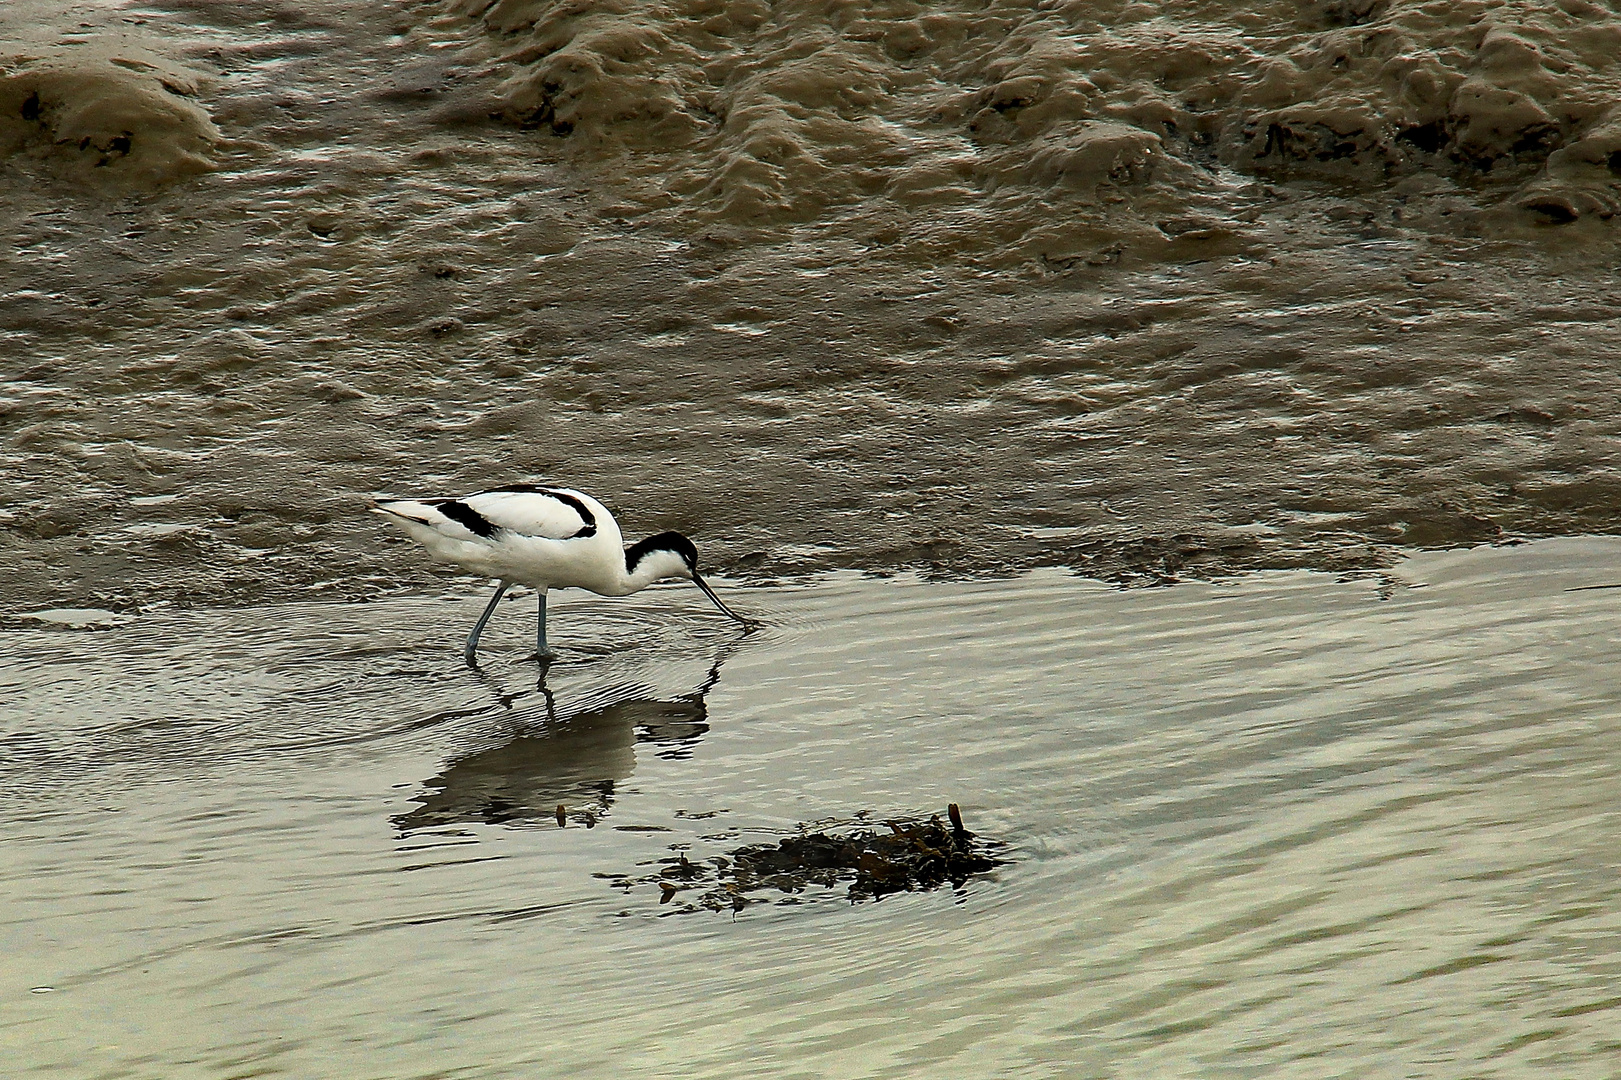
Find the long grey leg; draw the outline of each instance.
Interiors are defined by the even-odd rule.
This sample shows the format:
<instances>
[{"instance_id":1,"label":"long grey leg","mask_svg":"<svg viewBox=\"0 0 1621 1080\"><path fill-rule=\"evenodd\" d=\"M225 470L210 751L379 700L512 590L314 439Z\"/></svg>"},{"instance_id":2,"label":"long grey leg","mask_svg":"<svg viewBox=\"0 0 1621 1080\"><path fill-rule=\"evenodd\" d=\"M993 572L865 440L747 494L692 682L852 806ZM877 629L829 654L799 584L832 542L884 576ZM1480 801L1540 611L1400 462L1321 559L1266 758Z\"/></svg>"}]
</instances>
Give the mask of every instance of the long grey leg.
<instances>
[{"instance_id":1,"label":"long grey leg","mask_svg":"<svg viewBox=\"0 0 1621 1080\"><path fill-rule=\"evenodd\" d=\"M547 590L541 589L538 593L537 659L544 663L556 655L548 648L547 639Z\"/></svg>"},{"instance_id":2,"label":"long grey leg","mask_svg":"<svg viewBox=\"0 0 1621 1080\"><path fill-rule=\"evenodd\" d=\"M510 587L510 582L502 580L481 616L475 624L466 642L465 655L466 665L477 668L476 652L481 633L494 612L505 591Z\"/></svg>"}]
</instances>

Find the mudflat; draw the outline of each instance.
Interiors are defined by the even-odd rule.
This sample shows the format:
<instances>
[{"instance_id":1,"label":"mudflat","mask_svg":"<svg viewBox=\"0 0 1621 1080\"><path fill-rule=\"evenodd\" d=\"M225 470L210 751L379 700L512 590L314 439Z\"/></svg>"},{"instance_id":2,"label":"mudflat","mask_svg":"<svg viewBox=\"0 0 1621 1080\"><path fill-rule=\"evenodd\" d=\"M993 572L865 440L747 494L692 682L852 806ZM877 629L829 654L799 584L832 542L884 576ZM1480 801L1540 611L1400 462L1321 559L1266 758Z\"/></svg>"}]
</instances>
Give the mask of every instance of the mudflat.
<instances>
[{"instance_id":1,"label":"mudflat","mask_svg":"<svg viewBox=\"0 0 1621 1080\"><path fill-rule=\"evenodd\" d=\"M1618 332L1614 245L1618 17L1589 4L1050 5L618 4L588 10L533 4L162 3L132 7L19 0L0 12L0 562L7 612L377 596L429 587L437 574L360 513L369 494L454 494L521 479L570 483L604 497L634 535L672 527L694 535L713 569L756 579L836 567L994 573L1061 564L1107 580L1151 582L1265 567L1384 566L1401 546L1449 546L1617 527Z\"/></svg>"}]
</instances>

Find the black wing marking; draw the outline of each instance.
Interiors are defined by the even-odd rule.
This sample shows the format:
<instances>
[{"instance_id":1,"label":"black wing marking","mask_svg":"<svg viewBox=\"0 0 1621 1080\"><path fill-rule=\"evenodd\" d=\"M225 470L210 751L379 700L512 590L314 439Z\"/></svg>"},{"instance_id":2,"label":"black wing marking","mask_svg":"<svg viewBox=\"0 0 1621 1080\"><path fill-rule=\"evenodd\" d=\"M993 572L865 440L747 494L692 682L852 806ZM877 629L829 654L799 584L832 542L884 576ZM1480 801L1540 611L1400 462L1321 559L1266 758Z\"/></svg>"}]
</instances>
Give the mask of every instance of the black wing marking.
<instances>
[{"instance_id":1,"label":"black wing marking","mask_svg":"<svg viewBox=\"0 0 1621 1080\"><path fill-rule=\"evenodd\" d=\"M426 504L432 506L448 518L460 524L481 538L488 539L500 530L498 526L491 522L467 504L456 499L444 499L442 500L425 500Z\"/></svg>"}]
</instances>

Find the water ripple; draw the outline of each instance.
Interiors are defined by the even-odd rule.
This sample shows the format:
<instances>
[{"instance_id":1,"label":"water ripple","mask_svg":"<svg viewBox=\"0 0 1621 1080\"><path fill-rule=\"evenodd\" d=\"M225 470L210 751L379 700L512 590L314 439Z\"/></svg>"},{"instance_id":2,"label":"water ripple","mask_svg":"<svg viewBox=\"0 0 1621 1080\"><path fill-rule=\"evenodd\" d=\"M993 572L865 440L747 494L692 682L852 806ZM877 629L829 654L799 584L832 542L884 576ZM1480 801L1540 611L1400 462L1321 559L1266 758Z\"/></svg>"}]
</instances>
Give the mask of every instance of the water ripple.
<instances>
[{"instance_id":1,"label":"water ripple","mask_svg":"<svg viewBox=\"0 0 1621 1080\"><path fill-rule=\"evenodd\" d=\"M1613 541L1572 541L1418 558L1384 581L1273 573L1216 585L1121 591L1049 571L1013 580L940 583L834 574L811 587L747 592L773 625L740 637L671 589L627 601L563 600L555 608L564 657L538 687L519 604L503 615L482 677L462 669L456 646L480 599L311 606L154 617L98 634L12 631L0 807L6 818L6 1031L31 1031L27 1052L43 1076L91 1059L109 1076L184 1054L207 1076L253 1068L319 1072L360 1038L368 1074L532 1076L565 1055L575 1076L665 1072L678 1045L684 1075L732 1075L761 1063L824 1074L911 1076L950 1068L974 1075L1605 1076L1613 1059L1614 963L1621 946L1613 852L1621 829L1621 649L1609 594L1563 590L1604 580L1618 552ZM1012 863L954 893L900 894L855 907L813 890L728 914L669 917L647 875L675 850L698 862L821 818L932 812L958 801L974 831L1009 841ZM219 1022L208 1030L164 1021L205 1006ZM135 1033L94 1019L113 1004L142 1023Z\"/></svg>"}]
</instances>

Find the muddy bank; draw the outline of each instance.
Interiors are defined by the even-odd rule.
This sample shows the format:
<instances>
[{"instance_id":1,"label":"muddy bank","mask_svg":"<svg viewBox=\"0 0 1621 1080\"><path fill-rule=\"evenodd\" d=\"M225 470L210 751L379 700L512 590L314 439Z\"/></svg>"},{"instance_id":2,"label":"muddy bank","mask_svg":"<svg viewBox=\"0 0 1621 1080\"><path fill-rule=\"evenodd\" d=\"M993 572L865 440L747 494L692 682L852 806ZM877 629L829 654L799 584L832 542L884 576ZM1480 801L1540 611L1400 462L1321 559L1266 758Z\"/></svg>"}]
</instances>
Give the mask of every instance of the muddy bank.
<instances>
[{"instance_id":1,"label":"muddy bank","mask_svg":"<svg viewBox=\"0 0 1621 1080\"><path fill-rule=\"evenodd\" d=\"M368 494L456 493L525 478L561 481L599 494L632 537L669 527L692 533L714 572L759 578L836 567L992 572L1061 564L1110 580L1146 582L1272 566L1380 566L1395 549L1621 528L1613 464L1621 421L1613 226L1602 212L1526 210L1522 196L1605 130L1597 112L1563 119L1534 147L1506 127L1489 163L1461 118L1417 150L1378 71L1375 29L1409 26L1428 9L1397 5L1349 25L1254 31L1177 85L1181 110L1208 87L1230 89L1210 142L1160 140L1149 171L992 175L1068 125L1146 124L1122 110L1174 74L1126 68L1193 53L1150 49L1157 24L1123 8L1091 37L1038 34L1057 14L1030 11L971 64L926 50L900 59L808 6L801 27L760 25L732 74L698 65L733 95L716 128L659 144L635 111L540 125L501 104L558 55L585 49L578 24L548 53L529 54L543 21L503 29L489 12L396 5L383 20L334 4L77 8L56 39L31 22L30 59L6 69L41 95L19 149L0 162L0 563L7 611L370 596L429 587L443 572L361 512ZM829 165L827 196L803 212L742 213L745 170L716 150L770 119L737 95L769 93L803 139L892 127L936 97L1025 78L1013 55L1043 66L1025 104L915 123L926 133L954 123L976 167L914 205L898 194L933 150L877 157L870 191ZM131 169L144 129L103 165L39 125L67 116L38 80L71 56L149 64L112 66L208 113L193 150L210 171L157 183ZM1454 97L1493 71L1535 103L1603 91L1610 68L1551 43L1564 18L1538 6L1522 19L1550 80L1499 63L1484 22L1436 24L1452 51L1438 52ZM1270 160L1297 143L1242 135L1249 123L1354 92L1373 110L1355 155ZM813 41L891 65L868 104L787 98L793 50ZM1333 77L1278 82L1263 103L1248 76L1342 39L1361 42ZM702 166L727 180L652 199L646 178ZM1075 98L1063 74L1108 55L1114 88ZM615 78L634 82L658 51L633 56ZM138 31L146 60L108 40ZM1207 34L1208 11L1176 33ZM821 127L819 108L856 112ZM1137 50L1115 48L1132 19ZM670 94L695 93L673 67ZM895 72L928 70L912 91ZM1053 60L1058 39L1088 43Z\"/></svg>"},{"instance_id":2,"label":"muddy bank","mask_svg":"<svg viewBox=\"0 0 1621 1080\"><path fill-rule=\"evenodd\" d=\"M819 0L680 4L635 0L583 8L534 0L452 0L447 6L486 32L466 47L498 80L485 105L506 120L558 137L572 160L592 169L648 213L676 207L691 221L753 230L817 218L834 208L852 208L842 231L931 260L940 247L997 266L1039 258L1191 258L1244 248L1252 224L1231 197L1224 169L1282 179L1314 177L1380 187L1416 177L1471 189L1482 205L1523 208L1561 222L1617 210L1621 17L1598 4L1342 0L1238 5L1222 0L1165 8L1139 3L885 3L853 6Z\"/></svg>"},{"instance_id":3,"label":"muddy bank","mask_svg":"<svg viewBox=\"0 0 1621 1080\"><path fill-rule=\"evenodd\" d=\"M932 566L972 573L1054 563L1125 581L1286 565L1375 566L1388 545L1443 545L1616 528L1615 438L1614 291L1599 282L1577 297L1522 252L1485 265L1413 244L1393 260L1377 243L1190 268L1174 275L1113 273L1105 282L970 280L898 297L885 274L844 271L839 291L820 294L828 278L719 271L703 256L679 252L632 270L627 250L580 253L563 299L491 313L482 297L503 293L496 268L424 284L442 309L469 316L455 333L377 331L368 345L300 340L282 302L267 297L257 323L208 332L165 357L137 360L118 342L36 365L6 387L7 491L0 545L13 610L68 604L117 608L158 599L216 603L306 595L356 596L424 586L441 572L362 513L366 493L458 492L519 478L558 478L603 494L631 536L674 527L697 537L707 562L721 573L767 575L828 567ZM680 316L694 293L740 320L725 326ZM1298 286L1282 305L1279 276Z\"/></svg>"}]
</instances>

